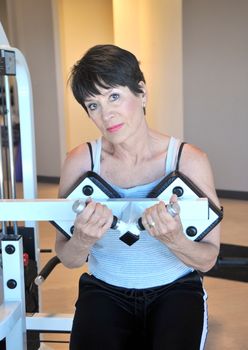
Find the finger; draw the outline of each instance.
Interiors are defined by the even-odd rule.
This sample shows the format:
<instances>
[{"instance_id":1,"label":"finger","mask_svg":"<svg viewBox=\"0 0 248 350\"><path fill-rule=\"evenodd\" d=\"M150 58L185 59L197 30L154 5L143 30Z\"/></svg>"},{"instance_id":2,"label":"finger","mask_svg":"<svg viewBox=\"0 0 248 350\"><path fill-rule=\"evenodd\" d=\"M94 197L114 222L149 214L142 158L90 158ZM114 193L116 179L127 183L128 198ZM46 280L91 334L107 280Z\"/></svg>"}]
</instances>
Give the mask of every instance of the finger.
<instances>
[{"instance_id":1,"label":"finger","mask_svg":"<svg viewBox=\"0 0 248 350\"><path fill-rule=\"evenodd\" d=\"M166 207L167 211L171 216L172 217L175 219L179 214L180 212L180 205L179 207L178 203L169 203Z\"/></svg>"},{"instance_id":2,"label":"finger","mask_svg":"<svg viewBox=\"0 0 248 350\"><path fill-rule=\"evenodd\" d=\"M156 213L155 211L153 217L156 223L156 234L167 234L170 232L174 231L178 224L177 220L178 221L176 217L172 217L170 213L168 213L167 208L164 203L164 202L161 201L156 207Z\"/></svg>"},{"instance_id":3,"label":"finger","mask_svg":"<svg viewBox=\"0 0 248 350\"><path fill-rule=\"evenodd\" d=\"M172 218L169 214L167 210L166 206L163 201L160 201L159 204L158 204L156 209L157 209L158 220L162 223L164 224L168 224L171 220Z\"/></svg>"},{"instance_id":4,"label":"finger","mask_svg":"<svg viewBox=\"0 0 248 350\"><path fill-rule=\"evenodd\" d=\"M96 224L97 227L99 223L103 217L103 213L104 211L103 207L100 203L96 203L95 209L92 213L92 214L89 219L88 222L93 225Z\"/></svg>"},{"instance_id":5,"label":"finger","mask_svg":"<svg viewBox=\"0 0 248 350\"><path fill-rule=\"evenodd\" d=\"M103 216L110 219L111 218L113 218L112 210L110 209L105 205L103 205Z\"/></svg>"},{"instance_id":6,"label":"finger","mask_svg":"<svg viewBox=\"0 0 248 350\"><path fill-rule=\"evenodd\" d=\"M141 220L142 226L143 226L146 231L148 227L148 225L147 219L144 212L142 216L141 215Z\"/></svg>"},{"instance_id":7,"label":"finger","mask_svg":"<svg viewBox=\"0 0 248 350\"><path fill-rule=\"evenodd\" d=\"M111 212L111 211L108 210L108 216L104 216L100 218L99 219L99 220L92 222L91 218L88 223L85 226L84 230L89 236L93 236L98 239L100 239L107 230L111 227L113 220L113 216Z\"/></svg>"},{"instance_id":8,"label":"finger","mask_svg":"<svg viewBox=\"0 0 248 350\"><path fill-rule=\"evenodd\" d=\"M97 203L91 200L85 207L77 216L75 222L81 222L79 223L84 224L88 222L92 216L95 211L96 205Z\"/></svg>"},{"instance_id":9,"label":"finger","mask_svg":"<svg viewBox=\"0 0 248 350\"><path fill-rule=\"evenodd\" d=\"M156 228L156 233L159 234L163 234L167 233L171 224L171 218L168 214L164 202L163 203L162 201L157 204L153 213L153 217L156 224L155 226Z\"/></svg>"},{"instance_id":10,"label":"finger","mask_svg":"<svg viewBox=\"0 0 248 350\"><path fill-rule=\"evenodd\" d=\"M178 201L178 198L176 194L173 194L171 197L169 202L172 203L174 203Z\"/></svg>"},{"instance_id":11,"label":"finger","mask_svg":"<svg viewBox=\"0 0 248 350\"><path fill-rule=\"evenodd\" d=\"M144 220L143 219L142 222L143 224L143 220L145 225L146 230L147 229L150 230L154 228L155 224L154 217L153 219L153 214L154 208L152 207L146 209L143 215L144 216Z\"/></svg>"},{"instance_id":12,"label":"finger","mask_svg":"<svg viewBox=\"0 0 248 350\"><path fill-rule=\"evenodd\" d=\"M105 231L111 228L111 226L113 221L113 217L112 215L108 217L107 220L106 222L105 220L105 224L102 226L102 230Z\"/></svg>"},{"instance_id":13,"label":"finger","mask_svg":"<svg viewBox=\"0 0 248 350\"><path fill-rule=\"evenodd\" d=\"M101 203L96 203L95 209L92 214L89 218L87 224L90 225L90 226L92 230L97 229L101 229L107 223L111 222L110 225L108 223L107 226L111 226L111 225L113 221L113 215L111 210L105 205L99 204Z\"/></svg>"},{"instance_id":14,"label":"finger","mask_svg":"<svg viewBox=\"0 0 248 350\"><path fill-rule=\"evenodd\" d=\"M101 214L99 211L99 220L96 221L96 225L100 226L98 227L104 227L106 223L108 224L109 222L111 227L113 220L113 215L111 210L109 209L108 209L105 205L101 208L102 210Z\"/></svg>"},{"instance_id":15,"label":"finger","mask_svg":"<svg viewBox=\"0 0 248 350\"><path fill-rule=\"evenodd\" d=\"M94 200L90 197L88 197L85 202L86 204L86 205L93 201Z\"/></svg>"}]
</instances>

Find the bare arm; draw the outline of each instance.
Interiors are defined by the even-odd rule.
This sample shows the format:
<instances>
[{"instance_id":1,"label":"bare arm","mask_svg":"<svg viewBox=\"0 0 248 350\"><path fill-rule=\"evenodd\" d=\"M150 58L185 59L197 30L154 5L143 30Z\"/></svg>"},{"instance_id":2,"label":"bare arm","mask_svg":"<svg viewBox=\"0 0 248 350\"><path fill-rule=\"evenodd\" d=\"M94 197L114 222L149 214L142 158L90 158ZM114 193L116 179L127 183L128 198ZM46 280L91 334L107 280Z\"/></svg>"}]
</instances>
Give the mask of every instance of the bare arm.
<instances>
[{"instance_id":1,"label":"bare arm","mask_svg":"<svg viewBox=\"0 0 248 350\"><path fill-rule=\"evenodd\" d=\"M162 202L152 207L147 209L143 215L142 222L144 221L146 229L150 232L150 234L158 239L168 246L171 251L184 263L187 265L203 272L210 270L215 264L219 252L220 240L220 225L218 225L206 236L199 242L195 242L188 239L183 232L179 215L173 218L167 211L163 203ZM215 192L211 168L206 154L191 145L186 145L183 151L180 167L180 171L190 178L217 206L219 206L219 202ZM154 222L155 226L151 229L148 224L150 222ZM172 196L172 201L176 201L176 197Z\"/></svg>"},{"instance_id":2,"label":"bare arm","mask_svg":"<svg viewBox=\"0 0 248 350\"><path fill-rule=\"evenodd\" d=\"M105 206L91 200L81 214L78 214L74 223L74 231L70 241L58 231L56 236L55 249L57 255L64 265L70 268L80 267L85 263L91 247L107 230L111 226L113 217L111 211ZM90 162L89 153L87 145L83 145L78 147L69 154L64 164L61 175L59 190L59 197L63 197L65 193L66 193L82 174L90 169Z\"/></svg>"},{"instance_id":3,"label":"bare arm","mask_svg":"<svg viewBox=\"0 0 248 350\"><path fill-rule=\"evenodd\" d=\"M104 205L91 201L86 207L83 212L77 215L76 219L74 223L74 231L72 236L70 240L67 240L61 233L57 233L55 248L57 256L59 257L62 263L66 266L70 268L78 267L82 266L85 262L89 253L90 248L97 240L101 238L110 227L112 223L113 217L112 212Z\"/></svg>"}]
</instances>

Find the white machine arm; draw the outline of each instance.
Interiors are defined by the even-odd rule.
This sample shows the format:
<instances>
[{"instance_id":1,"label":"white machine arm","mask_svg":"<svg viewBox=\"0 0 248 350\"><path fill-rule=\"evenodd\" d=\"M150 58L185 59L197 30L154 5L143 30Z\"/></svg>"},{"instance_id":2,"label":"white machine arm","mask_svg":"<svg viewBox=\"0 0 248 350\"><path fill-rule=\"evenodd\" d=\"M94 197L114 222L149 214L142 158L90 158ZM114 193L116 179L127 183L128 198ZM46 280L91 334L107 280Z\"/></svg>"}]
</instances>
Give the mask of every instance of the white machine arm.
<instances>
[{"instance_id":1,"label":"white machine arm","mask_svg":"<svg viewBox=\"0 0 248 350\"><path fill-rule=\"evenodd\" d=\"M79 200L84 203L88 202L83 199L75 199L68 198L64 199L46 199L26 200L22 199L16 200L12 200L8 199L0 201L0 221L51 221L68 239L72 236L74 227L73 225L76 217L75 208L75 203ZM111 228L117 229L120 235L119 238L128 245L131 245L139 239L140 232L144 229L139 221L142 216L145 209L159 202L157 198L132 199L118 198L116 199L111 198L107 199L100 199L95 201L102 203L112 210L113 216L113 222ZM180 215L185 235L190 239L194 240L201 235L209 219L209 211L208 200L205 198L196 198L196 199L179 200L180 211ZM168 206L168 202L163 202Z\"/></svg>"},{"instance_id":2,"label":"white machine arm","mask_svg":"<svg viewBox=\"0 0 248 350\"><path fill-rule=\"evenodd\" d=\"M26 220L37 221L49 221L54 220L71 221L75 221L76 214L73 209L73 205L76 200L74 199L36 199L32 200L22 199L13 200L9 199L0 200L0 221L22 221ZM131 202L136 211L140 211L136 215L142 215L144 209L158 203L159 199L151 198L153 199L125 199L120 198L116 199L108 199L104 200L100 199L94 199L95 201L106 205L112 210L113 214L119 217L120 211L126 210L125 209ZM208 219L208 201L205 197L200 199L197 199L181 201L179 202L180 208L180 214L181 220L204 220Z\"/></svg>"}]
</instances>

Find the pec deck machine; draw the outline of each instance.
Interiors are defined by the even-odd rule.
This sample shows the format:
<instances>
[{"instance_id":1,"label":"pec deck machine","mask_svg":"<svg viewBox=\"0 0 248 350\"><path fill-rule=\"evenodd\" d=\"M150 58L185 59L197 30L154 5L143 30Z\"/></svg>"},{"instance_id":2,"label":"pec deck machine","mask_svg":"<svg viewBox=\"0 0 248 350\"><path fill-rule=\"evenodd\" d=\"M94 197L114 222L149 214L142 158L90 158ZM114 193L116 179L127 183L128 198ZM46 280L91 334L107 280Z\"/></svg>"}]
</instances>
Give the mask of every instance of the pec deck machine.
<instances>
[{"instance_id":1,"label":"pec deck machine","mask_svg":"<svg viewBox=\"0 0 248 350\"><path fill-rule=\"evenodd\" d=\"M173 192L179 197L180 213L184 233L189 240L200 241L214 227L222 220L223 212L193 184L189 179L179 172L174 172L165 177L150 193L146 199L130 199L120 198L119 194L99 176L93 172L86 173L70 190L63 199L37 199L37 185L34 130L33 109L31 82L28 67L24 57L18 49L10 47L3 29L0 23L0 63L1 93L3 102L2 125L7 132L6 159L7 171L3 171L4 166L2 131L0 135L1 146L0 151L0 202L1 244L2 298L0 308L0 350L35 350L40 348L40 341L39 334L49 332L70 332L72 324L72 315L55 315L43 314L39 312L39 292L38 287L46 278L59 261L57 257L52 258L39 274L39 236L37 221L49 221L69 239L73 234L73 223L77 214L86 206L88 197L105 204L113 211L113 222L111 228L116 230L117 238L132 249L133 244L137 244L144 228L142 224L141 216L146 208L160 201L164 201L173 216L176 212L176 208L170 205L169 200ZM13 121L11 111L10 80L15 79L15 88L17 92L18 100L20 135L20 145L22 157L22 166L23 198L17 200L15 186L15 171ZM32 273L26 263L26 253L33 262ZM19 221L24 222L24 227L17 226Z\"/></svg>"}]
</instances>

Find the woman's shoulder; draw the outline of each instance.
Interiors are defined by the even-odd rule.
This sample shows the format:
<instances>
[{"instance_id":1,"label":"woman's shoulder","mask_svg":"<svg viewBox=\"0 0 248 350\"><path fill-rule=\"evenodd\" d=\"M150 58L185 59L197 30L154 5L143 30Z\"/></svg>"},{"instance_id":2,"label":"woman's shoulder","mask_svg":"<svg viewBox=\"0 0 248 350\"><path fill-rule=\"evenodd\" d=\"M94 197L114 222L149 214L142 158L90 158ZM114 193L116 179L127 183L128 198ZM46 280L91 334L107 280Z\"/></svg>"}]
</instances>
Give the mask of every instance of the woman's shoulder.
<instances>
[{"instance_id":1,"label":"woman's shoulder","mask_svg":"<svg viewBox=\"0 0 248 350\"><path fill-rule=\"evenodd\" d=\"M82 143L67 153L66 158L62 167L60 181L60 196L63 196L64 193L68 191L68 190L83 174L91 169L91 159L90 154L89 147L87 143Z\"/></svg>"},{"instance_id":2,"label":"woman's shoulder","mask_svg":"<svg viewBox=\"0 0 248 350\"><path fill-rule=\"evenodd\" d=\"M192 144L187 144L184 145L180 162L179 170L184 174L190 178L193 182L214 200L216 200L216 196L214 186L214 182L212 168L210 163L209 158L206 152L200 148Z\"/></svg>"},{"instance_id":3,"label":"woman's shoulder","mask_svg":"<svg viewBox=\"0 0 248 350\"><path fill-rule=\"evenodd\" d=\"M160 141L160 147L164 149L166 149L170 146L173 148L179 149L181 144L183 143L183 147L182 151L183 155L183 160L184 166L189 166L193 165L192 163L206 162L208 158L206 152L197 146L193 144L189 143L182 138L175 136L161 133L157 131L152 130L152 134L156 139Z\"/></svg>"},{"instance_id":4,"label":"woman's shoulder","mask_svg":"<svg viewBox=\"0 0 248 350\"><path fill-rule=\"evenodd\" d=\"M64 166L68 167L72 167L71 166L75 169L75 168L80 167L82 170L82 166L85 170L89 170L88 168L90 165L90 154L89 147L87 143L83 143L70 150L66 155L66 157L64 162Z\"/></svg>"},{"instance_id":5,"label":"woman's shoulder","mask_svg":"<svg viewBox=\"0 0 248 350\"><path fill-rule=\"evenodd\" d=\"M182 160L182 166L191 168L193 166L197 166L202 165L207 162L208 164L208 158L207 154L204 150L197 146L193 144L187 143L185 142L183 146L182 155L183 153Z\"/></svg>"}]
</instances>

